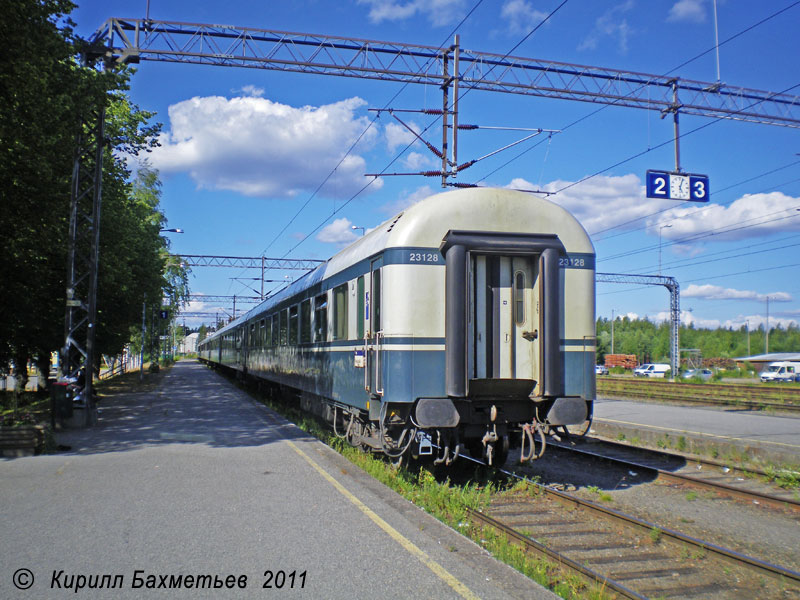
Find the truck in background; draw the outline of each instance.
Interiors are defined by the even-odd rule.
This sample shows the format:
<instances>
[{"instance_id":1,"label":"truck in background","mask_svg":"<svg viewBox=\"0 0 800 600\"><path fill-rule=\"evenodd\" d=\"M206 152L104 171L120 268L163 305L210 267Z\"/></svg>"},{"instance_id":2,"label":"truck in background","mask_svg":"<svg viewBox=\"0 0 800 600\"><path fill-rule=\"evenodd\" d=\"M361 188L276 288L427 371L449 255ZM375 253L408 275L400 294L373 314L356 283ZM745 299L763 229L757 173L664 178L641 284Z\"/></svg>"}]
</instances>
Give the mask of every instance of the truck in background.
<instances>
[{"instance_id":1,"label":"truck in background","mask_svg":"<svg viewBox=\"0 0 800 600\"><path fill-rule=\"evenodd\" d=\"M760 380L763 382L791 382L800 381L800 362L781 361L777 361L769 364L765 370L760 373Z\"/></svg>"}]
</instances>

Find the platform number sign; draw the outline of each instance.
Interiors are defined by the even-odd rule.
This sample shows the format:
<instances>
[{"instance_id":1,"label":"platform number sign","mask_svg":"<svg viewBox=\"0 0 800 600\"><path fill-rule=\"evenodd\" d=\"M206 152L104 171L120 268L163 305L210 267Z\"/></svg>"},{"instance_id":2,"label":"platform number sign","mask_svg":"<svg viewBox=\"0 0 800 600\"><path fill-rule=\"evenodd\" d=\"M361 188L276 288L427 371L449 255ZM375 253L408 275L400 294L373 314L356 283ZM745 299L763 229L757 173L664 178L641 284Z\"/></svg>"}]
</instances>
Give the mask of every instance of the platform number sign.
<instances>
[{"instance_id":1,"label":"platform number sign","mask_svg":"<svg viewBox=\"0 0 800 600\"><path fill-rule=\"evenodd\" d=\"M698 202L708 202L710 195L709 180L706 175L666 172L648 170L646 180L646 194L648 198L679 200Z\"/></svg>"}]
</instances>

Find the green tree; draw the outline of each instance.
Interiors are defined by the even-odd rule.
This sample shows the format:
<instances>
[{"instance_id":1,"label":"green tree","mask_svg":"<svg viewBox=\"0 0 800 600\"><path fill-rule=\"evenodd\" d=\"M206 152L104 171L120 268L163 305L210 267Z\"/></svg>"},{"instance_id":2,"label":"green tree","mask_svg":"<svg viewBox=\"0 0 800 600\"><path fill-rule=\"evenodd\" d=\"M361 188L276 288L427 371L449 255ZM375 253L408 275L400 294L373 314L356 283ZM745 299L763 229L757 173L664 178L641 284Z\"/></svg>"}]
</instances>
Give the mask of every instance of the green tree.
<instances>
[{"instance_id":1,"label":"green tree","mask_svg":"<svg viewBox=\"0 0 800 600\"><path fill-rule=\"evenodd\" d=\"M159 306L165 290L174 307L187 295L187 272L180 265L168 264L168 241L158 233L166 219L159 208L160 188L157 171L144 167L132 182L127 160L156 145L160 124L150 124L153 115L131 104L125 94L132 71L123 67L103 72L80 66L75 58L84 44L73 35L72 24L66 16L75 6L67 0L6 0L0 31L5 47L15 50L0 70L0 188L3 209L0 213L0 228L4 236L0 275L5 290L0 300L0 367L13 361L22 366L33 356L45 367L51 352L63 345L70 189L77 137L88 107L107 106L104 158L98 294L98 326L96 337L99 353L116 354L129 339L131 328L141 321L141 301L146 293L151 304Z\"/></svg>"}]
</instances>

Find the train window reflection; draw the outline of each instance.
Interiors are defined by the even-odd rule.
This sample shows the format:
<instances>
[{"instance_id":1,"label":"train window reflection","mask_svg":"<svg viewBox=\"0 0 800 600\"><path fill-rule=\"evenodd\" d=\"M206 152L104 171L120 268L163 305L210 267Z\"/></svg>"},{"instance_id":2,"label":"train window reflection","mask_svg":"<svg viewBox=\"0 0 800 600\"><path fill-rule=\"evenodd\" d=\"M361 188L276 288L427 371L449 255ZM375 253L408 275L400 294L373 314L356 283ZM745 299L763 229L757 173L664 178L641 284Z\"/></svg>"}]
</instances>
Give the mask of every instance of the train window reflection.
<instances>
[{"instance_id":1,"label":"train window reflection","mask_svg":"<svg viewBox=\"0 0 800 600\"><path fill-rule=\"evenodd\" d=\"M524 324L525 320L525 306L524 302L525 294L525 276L523 272L519 271L515 273L514 284L514 306L515 322L518 326Z\"/></svg>"},{"instance_id":2,"label":"train window reflection","mask_svg":"<svg viewBox=\"0 0 800 600\"><path fill-rule=\"evenodd\" d=\"M315 297L315 305L314 326L315 328L314 341L319 342L327 341L327 328L328 298L327 293Z\"/></svg>"},{"instance_id":3,"label":"train window reflection","mask_svg":"<svg viewBox=\"0 0 800 600\"><path fill-rule=\"evenodd\" d=\"M347 293L348 285L344 284L334 288L333 303L334 316L333 331L333 338L336 340L347 339L348 326L347 317L348 313L347 306Z\"/></svg>"}]
</instances>

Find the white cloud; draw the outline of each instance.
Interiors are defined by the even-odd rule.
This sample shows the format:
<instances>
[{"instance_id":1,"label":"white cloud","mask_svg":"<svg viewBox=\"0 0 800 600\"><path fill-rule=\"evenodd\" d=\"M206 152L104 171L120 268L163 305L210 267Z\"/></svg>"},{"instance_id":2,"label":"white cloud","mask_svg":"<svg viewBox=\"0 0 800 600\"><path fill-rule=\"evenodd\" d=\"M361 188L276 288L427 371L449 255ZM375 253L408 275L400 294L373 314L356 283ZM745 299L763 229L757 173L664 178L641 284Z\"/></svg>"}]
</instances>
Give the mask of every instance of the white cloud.
<instances>
[{"instance_id":1,"label":"white cloud","mask_svg":"<svg viewBox=\"0 0 800 600\"><path fill-rule=\"evenodd\" d=\"M696 23L701 23L706 21L706 13L704 4L704 0L680 0L671 7L668 15L667 20L675 22L686 21Z\"/></svg>"},{"instance_id":2,"label":"white cloud","mask_svg":"<svg viewBox=\"0 0 800 600\"><path fill-rule=\"evenodd\" d=\"M700 328L715 329L720 327L721 323L719 319L707 319L696 317L691 310L681 311L680 320L681 324L685 326L693 325ZM668 311L662 311L652 316L651 320L657 323L659 323L671 320L671 313Z\"/></svg>"},{"instance_id":3,"label":"white cloud","mask_svg":"<svg viewBox=\"0 0 800 600\"><path fill-rule=\"evenodd\" d=\"M779 191L765 194L748 194L727 206L712 204L699 208L695 206L681 206L659 215L648 221L651 233L657 234L658 228L664 224L672 224L671 228L661 230L664 239L708 242L713 241L734 241L784 232L800 232L800 198L788 197Z\"/></svg>"},{"instance_id":4,"label":"white cloud","mask_svg":"<svg viewBox=\"0 0 800 600\"><path fill-rule=\"evenodd\" d=\"M190 327L197 327L204 323L213 325L217 316L221 319L226 319L229 315L224 306L218 303L212 303L199 298L190 301L181 309L177 316L178 321ZM183 316L191 313L204 313L212 316ZM237 305L237 313L239 313L239 308ZM201 296L203 294L195 294Z\"/></svg>"},{"instance_id":5,"label":"white cloud","mask_svg":"<svg viewBox=\"0 0 800 600\"><path fill-rule=\"evenodd\" d=\"M547 16L547 12L534 9L530 2L523 0L506 0L503 5L501 11L501 17L508 22L508 33L514 34L526 33L531 30L536 26Z\"/></svg>"},{"instance_id":6,"label":"white cloud","mask_svg":"<svg viewBox=\"0 0 800 600\"><path fill-rule=\"evenodd\" d=\"M628 40L633 31L622 15L630 11L634 6L634 0L628 0L612 7L595 20L595 26L578 47L578 50L596 50L602 38L610 38L616 40L619 52L623 54L627 53L628 47Z\"/></svg>"},{"instance_id":7,"label":"white cloud","mask_svg":"<svg viewBox=\"0 0 800 600\"><path fill-rule=\"evenodd\" d=\"M766 318L765 314L759 314L748 316L740 315L732 319L728 319L721 324L722 327L734 329L739 329L742 327L748 327L751 332L766 326ZM793 318L784 318L773 315L769 317L769 326L771 330L776 327L785 328L791 326L798 327L798 320ZM780 314L790 314L790 312Z\"/></svg>"},{"instance_id":8,"label":"white cloud","mask_svg":"<svg viewBox=\"0 0 800 600\"><path fill-rule=\"evenodd\" d=\"M548 198L571 212L591 235L619 226L629 229L641 227L642 221L636 219L673 205L672 201L645 199L645 189L638 175L630 174L616 177L608 176L598 176L573 186ZM540 189L544 191L553 192L563 188L572 182L557 180L540 187L520 178L513 180L507 187L515 189L532 190Z\"/></svg>"},{"instance_id":9,"label":"white cloud","mask_svg":"<svg viewBox=\"0 0 800 600\"><path fill-rule=\"evenodd\" d=\"M405 2L394 0L358 0L358 3L369 6L369 20L374 23L380 23L384 21L398 21L411 18L417 15L426 16L434 26L440 26L460 20L464 15L465 0L409 0Z\"/></svg>"},{"instance_id":10,"label":"white cloud","mask_svg":"<svg viewBox=\"0 0 800 600\"><path fill-rule=\"evenodd\" d=\"M245 96L252 97L262 97L266 91L262 88L252 85L246 85L239 89L231 90L235 93L241 93Z\"/></svg>"},{"instance_id":11,"label":"white cloud","mask_svg":"<svg viewBox=\"0 0 800 600\"><path fill-rule=\"evenodd\" d=\"M387 146L390 152L395 152L399 146L404 148L413 142L419 143L417 136L406 128L398 123L391 122L385 128L385 134ZM419 125L412 121L410 121L406 124L418 134L421 130Z\"/></svg>"},{"instance_id":12,"label":"white cloud","mask_svg":"<svg viewBox=\"0 0 800 600\"><path fill-rule=\"evenodd\" d=\"M431 169L437 167L441 170L441 162L437 162L433 157L415 152L411 152L403 161L406 167L413 170Z\"/></svg>"},{"instance_id":13,"label":"white cloud","mask_svg":"<svg viewBox=\"0 0 800 600\"><path fill-rule=\"evenodd\" d=\"M748 323L751 332L766 325L766 319L764 315L740 316L723 321L719 319L708 319L695 316L692 310L681 311L680 321L682 325L687 326L692 325L697 328L712 329L722 328L733 329L739 329ZM791 325L797 327L799 322L795 319L770 316L769 323L770 329L778 327L786 328ZM670 311L662 311L644 318L656 323L666 322L671 319ZM636 320L640 318L636 313L629 313L625 315L631 320Z\"/></svg>"},{"instance_id":14,"label":"white cloud","mask_svg":"<svg viewBox=\"0 0 800 600\"><path fill-rule=\"evenodd\" d=\"M316 239L322 242L338 244L342 245L353 242L359 237L352 228L353 223L346 218L340 218L327 225L317 234Z\"/></svg>"},{"instance_id":15,"label":"white cloud","mask_svg":"<svg viewBox=\"0 0 800 600\"><path fill-rule=\"evenodd\" d=\"M248 196L293 197L305 191L312 190L335 169L321 193L336 197L347 197L364 184L365 160L357 152L373 143L377 135L375 128L369 130L358 147L342 160L346 150L368 125L368 120L355 114L366 102L356 97L318 107L305 106L297 108L253 96L232 98L216 97L195 97L169 107L170 131L161 135L161 146L151 153L151 162L164 174L186 171L201 188L235 191ZM372 187L375 191L383 185L379 179Z\"/></svg>"},{"instance_id":16,"label":"white cloud","mask_svg":"<svg viewBox=\"0 0 800 600\"><path fill-rule=\"evenodd\" d=\"M780 302L788 302L792 301L792 297L789 293L783 292L774 292L766 294L759 293L751 290L740 290L707 284L703 285L690 284L686 289L681 292L682 297L687 298L694 298L720 300L748 300L765 301L768 296L771 301Z\"/></svg>"}]
</instances>

